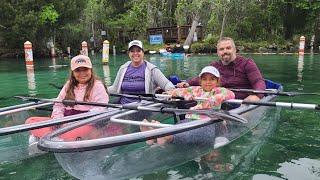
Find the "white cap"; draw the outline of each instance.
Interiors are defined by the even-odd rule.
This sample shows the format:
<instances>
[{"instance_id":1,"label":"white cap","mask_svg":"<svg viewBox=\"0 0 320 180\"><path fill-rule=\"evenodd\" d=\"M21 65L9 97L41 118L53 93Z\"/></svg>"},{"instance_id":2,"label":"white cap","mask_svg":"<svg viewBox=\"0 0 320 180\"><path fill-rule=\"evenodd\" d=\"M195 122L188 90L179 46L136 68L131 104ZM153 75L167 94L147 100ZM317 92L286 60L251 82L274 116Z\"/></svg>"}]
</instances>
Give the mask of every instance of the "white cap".
<instances>
[{"instance_id":1,"label":"white cap","mask_svg":"<svg viewBox=\"0 0 320 180\"><path fill-rule=\"evenodd\" d=\"M219 72L215 67L211 66L208 66L204 67L199 75L200 78L204 73L209 73L213 75L218 78L220 77L220 73Z\"/></svg>"},{"instance_id":2,"label":"white cap","mask_svg":"<svg viewBox=\"0 0 320 180\"><path fill-rule=\"evenodd\" d=\"M128 50L130 50L131 47L136 46L137 46L143 50L143 45L141 41L137 40L134 40L130 42L128 46Z\"/></svg>"}]
</instances>

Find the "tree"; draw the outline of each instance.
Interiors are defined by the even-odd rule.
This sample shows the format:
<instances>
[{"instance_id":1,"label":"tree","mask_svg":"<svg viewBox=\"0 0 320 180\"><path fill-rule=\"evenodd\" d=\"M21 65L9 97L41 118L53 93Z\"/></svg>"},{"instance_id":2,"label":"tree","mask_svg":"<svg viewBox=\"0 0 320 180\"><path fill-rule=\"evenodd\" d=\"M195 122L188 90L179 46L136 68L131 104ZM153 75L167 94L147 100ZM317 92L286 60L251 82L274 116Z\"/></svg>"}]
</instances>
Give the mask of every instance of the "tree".
<instances>
[{"instance_id":1,"label":"tree","mask_svg":"<svg viewBox=\"0 0 320 180\"><path fill-rule=\"evenodd\" d=\"M50 31L52 34L52 38L53 46L55 43L55 24L57 21L59 16L58 12L54 9L54 5L53 4L49 4L42 7L42 10L39 14L39 21L41 25L49 25L50 29L52 28L52 30Z\"/></svg>"},{"instance_id":2,"label":"tree","mask_svg":"<svg viewBox=\"0 0 320 180\"><path fill-rule=\"evenodd\" d=\"M189 23L191 19L192 24L186 40L183 45L187 45L190 46L192 42L193 37L197 27L202 17L210 16L210 15L212 8L212 1L198 0L179 0L177 6L176 13L175 13L177 20L178 26L181 25L188 23Z\"/></svg>"},{"instance_id":3,"label":"tree","mask_svg":"<svg viewBox=\"0 0 320 180\"><path fill-rule=\"evenodd\" d=\"M312 35L315 35L317 44L320 44L320 5L320 1L314 0L309 0L307 1L300 1L296 2L295 7L296 7L302 10L306 11L307 16L306 21L307 19L307 26L305 26L305 32L309 32L310 33L306 33L309 35L310 39Z\"/></svg>"}]
</instances>

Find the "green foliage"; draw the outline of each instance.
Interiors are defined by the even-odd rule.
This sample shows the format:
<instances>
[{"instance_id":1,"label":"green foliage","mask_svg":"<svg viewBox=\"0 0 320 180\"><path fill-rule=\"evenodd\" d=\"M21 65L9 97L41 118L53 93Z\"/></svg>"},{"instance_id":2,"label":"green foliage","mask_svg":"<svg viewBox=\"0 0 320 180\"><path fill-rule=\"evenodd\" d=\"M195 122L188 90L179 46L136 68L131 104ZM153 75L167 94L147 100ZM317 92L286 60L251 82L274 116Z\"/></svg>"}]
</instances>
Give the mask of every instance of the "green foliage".
<instances>
[{"instance_id":1,"label":"green foliage","mask_svg":"<svg viewBox=\"0 0 320 180\"><path fill-rule=\"evenodd\" d=\"M218 40L219 40L219 36L217 35L208 34L205 38L204 41L205 44L215 44L213 45L217 44Z\"/></svg>"},{"instance_id":2,"label":"green foliage","mask_svg":"<svg viewBox=\"0 0 320 180\"><path fill-rule=\"evenodd\" d=\"M210 16L212 9L214 1L198 0L179 0L177 4L177 6L175 14L178 26L179 25L191 24L194 17L200 17L201 20L202 18L205 23L209 15Z\"/></svg>"},{"instance_id":3,"label":"green foliage","mask_svg":"<svg viewBox=\"0 0 320 180\"><path fill-rule=\"evenodd\" d=\"M213 43L197 42L195 44L194 42L191 46L191 52L194 53L211 53L216 52L216 43L211 44Z\"/></svg>"},{"instance_id":4,"label":"green foliage","mask_svg":"<svg viewBox=\"0 0 320 180\"><path fill-rule=\"evenodd\" d=\"M50 24L55 24L53 23L57 22L59 16L58 12L54 9L54 5L53 4L49 4L43 7L41 12L40 13L39 18L40 24L44 24L48 22Z\"/></svg>"},{"instance_id":5,"label":"green foliage","mask_svg":"<svg viewBox=\"0 0 320 180\"><path fill-rule=\"evenodd\" d=\"M157 51L158 53L159 49L163 49L165 47L161 44L149 45L151 44L147 43L143 42L144 48L146 50L150 50Z\"/></svg>"},{"instance_id":6,"label":"green foliage","mask_svg":"<svg viewBox=\"0 0 320 180\"><path fill-rule=\"evenodd\" d=\"M278 47L285 48L296 45L301 35L305 35L308 43L312 34L316 35L315 45L319 47L320 39L320 2L315 0L290 1L286 0L269 1L265 0L216 0L212 1L198 0L102 0L58 0L54 1L36 0L23 0L17 1L3 0L0 5L0 49L21 49L26 40L31 41L36 49L40 50L42 54L49 54L46 48L47 42L51 39L55 39L56 47L64 49L68 46L78 51L81 41L90 42L89 38L94 34L96 43L101 49L103 39L108 39L112 44L125 47L130 40L134 39L147 40L146 31L149 27L171 26L191 24L194 19L198 18L203 28L205 38L203 42L194 43L191 48L193 52L213 52L222 28L222 22L225 16L225 23L223 35L232 37L241 45L250 50L256 50L260 47L267 47L274 42ZM99 33L103 30L108 33L103 38Z\"/></svg>"},{"instance_id":7,"label":"green foliage","mask_svg":"<svg viewBox=\"0 0 320 180\"><path fill-rule=\"evenodd\" d=\"M314 0L304 0L302 1L297 1L295 4L296 7L307 10L319 10L320 8L320 1Z\"/></svg>"}]
</instances>

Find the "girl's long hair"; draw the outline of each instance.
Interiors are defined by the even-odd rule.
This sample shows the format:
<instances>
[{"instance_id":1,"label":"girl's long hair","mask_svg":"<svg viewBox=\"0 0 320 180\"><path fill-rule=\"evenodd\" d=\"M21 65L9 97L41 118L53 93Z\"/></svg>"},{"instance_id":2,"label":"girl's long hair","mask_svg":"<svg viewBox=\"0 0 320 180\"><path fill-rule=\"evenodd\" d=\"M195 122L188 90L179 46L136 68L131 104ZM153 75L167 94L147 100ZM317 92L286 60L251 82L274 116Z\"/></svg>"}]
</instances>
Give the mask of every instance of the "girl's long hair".
<instances>
[{"instance_id":1,"label":"girl's long hair","mask_svg":"<svg viewBox=\"0 0 320 180\"><path fill-rule=\"evenodd\" d=\"M75 96L74 91L75 88L79 83L74 76L72 71L71 70L70 75L68 80L68 84L66 90L66 95L64 99L67 100L75 100ZM95 74L93 71L93 69L91 69L91 77L87 83L86 91L84 97L83 101L89 101L90 96L95 82L96 80L100 80ZM103 84L105 87L107 94L108 92L106 86Z\"/></svg>"}]
</instances>

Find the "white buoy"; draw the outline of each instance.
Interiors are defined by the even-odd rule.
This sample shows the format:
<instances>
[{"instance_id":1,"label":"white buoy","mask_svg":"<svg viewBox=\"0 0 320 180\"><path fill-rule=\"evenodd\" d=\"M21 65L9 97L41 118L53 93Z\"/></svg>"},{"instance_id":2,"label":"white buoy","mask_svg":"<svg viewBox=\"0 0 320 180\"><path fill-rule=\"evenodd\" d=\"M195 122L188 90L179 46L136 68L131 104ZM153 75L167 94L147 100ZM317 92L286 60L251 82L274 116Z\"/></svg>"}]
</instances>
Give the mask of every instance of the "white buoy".
<instances>
[{"instance_id":1,"label":"white buoy","mask_svg":"<svg viewBox=\"0 0 320 180\"><path fill-rule=\"evenodd\" d=\"M103 64L108 64L109 60L109 45L110 45L108 40L105 40L103 43L102 60Z\"/></svg>"},{"instance_id":2,"label":"white buoy","mask_svg":"<svg viewBox=\"0 0 320 180\"><path fill-rule=\"evenodd\" d=\"M71 48L69 47L67 47L68 58L71 58Z\"/></svg>"},{"instance_id":3,"label":"white buoy","mask_svg":"<svg viewBox=\"0 0 320 180\"><path fill-rule=\"evenodd\" d=\"M299 50L299 55L304 55L305 41L305 37L303 36L300 37Z\"/></svg>"},{"instance_id":4,"label":"white buoy","mask_svg":"<svg viewBox=\"0 0 320 180\"><path fill-rule=\"evenodd\" d=\"M84 55L88 56L88 46L86 41L84 41L81 43L82 51L81 49L81 54Z\"/></svg>"},{"instance_id":5,"label":"white buoy","mask_svg":"<svg viewBox=\"0 0 320 180\"><path fill-rule=\"evenodd\" d=\"M32 43L28 41L27 40L24 44L25 58L26 66L33 66L33 56L32 47Z\"/></svg>"}]
</instances>

